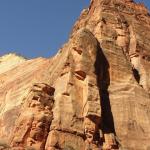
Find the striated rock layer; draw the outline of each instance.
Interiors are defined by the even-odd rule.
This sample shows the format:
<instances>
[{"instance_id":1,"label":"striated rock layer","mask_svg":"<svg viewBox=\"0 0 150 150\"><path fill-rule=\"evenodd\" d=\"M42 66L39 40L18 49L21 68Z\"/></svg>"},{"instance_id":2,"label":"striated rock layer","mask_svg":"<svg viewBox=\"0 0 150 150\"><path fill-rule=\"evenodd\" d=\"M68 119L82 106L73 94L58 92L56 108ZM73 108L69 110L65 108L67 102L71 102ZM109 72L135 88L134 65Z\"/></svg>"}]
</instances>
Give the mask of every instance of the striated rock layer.
<instances>
[{"instance_id":1,"label":"striated rock layer","mask_svg":"<svg viewBox=\"0 0 150 150\"><path fill-rule=\"evenodd\" d=\"M125 150L148 150L150 146L150 66L150 19L148 10L141 4L136 4L131 0L91 0L89 8L82 11L81 15L74 26L68 42L60 49L57 55L49 59L39 58L28 60L23 59L16 56L11 56L9 61L8 56L4 56L0 58L0 147L9 149L20 150L30 149L41 150L97 150L101 149L106 150L116 149Z\"/></svg>"}]
</instances>

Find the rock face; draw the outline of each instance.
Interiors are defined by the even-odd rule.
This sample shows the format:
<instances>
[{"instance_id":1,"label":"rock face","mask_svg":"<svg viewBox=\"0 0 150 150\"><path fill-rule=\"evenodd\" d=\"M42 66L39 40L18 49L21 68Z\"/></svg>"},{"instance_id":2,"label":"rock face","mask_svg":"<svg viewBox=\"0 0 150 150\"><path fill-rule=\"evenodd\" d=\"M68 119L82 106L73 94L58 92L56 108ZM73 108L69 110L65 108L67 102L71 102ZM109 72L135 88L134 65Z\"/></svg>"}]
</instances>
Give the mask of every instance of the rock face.
<instances>
[{"instance_id":1,"label":"rock face","mask_svg":"<svg viewBox=\"0 0 150 150\"><path fill-rule=\"evenodd\" d=\"M131 0L91 0L89 8L82 11L81 15L74 26L68 42L60 49L57 55L49 59L39 58L28 60L21 59L16 56L11 57L11 61L6 59L8 56L0 57L0 147L4 148L8 143L8 149L21 150L29 149L42 150L97 150L101 149L106 150L116 149L125 150L148 150L150 146L150 66L150 19L148 10L141 4L136 4Z\"/></svg>"},{"instance_id":2,"label":"rock face","mask_svg":"<svg viewBox=\"0 0 150 150\"><path fill-rule=\"evenodd\" d=\"M12 53L11 55L11 53L6 55L5 55L1 57L0 58L0 74L2 74L2 73L7 71L11 69L12 68L13 68L19 64L20 64L25 61L25 58L21 57L23 56L19 56L17 55Z\"/></svg>"}]
</instances>

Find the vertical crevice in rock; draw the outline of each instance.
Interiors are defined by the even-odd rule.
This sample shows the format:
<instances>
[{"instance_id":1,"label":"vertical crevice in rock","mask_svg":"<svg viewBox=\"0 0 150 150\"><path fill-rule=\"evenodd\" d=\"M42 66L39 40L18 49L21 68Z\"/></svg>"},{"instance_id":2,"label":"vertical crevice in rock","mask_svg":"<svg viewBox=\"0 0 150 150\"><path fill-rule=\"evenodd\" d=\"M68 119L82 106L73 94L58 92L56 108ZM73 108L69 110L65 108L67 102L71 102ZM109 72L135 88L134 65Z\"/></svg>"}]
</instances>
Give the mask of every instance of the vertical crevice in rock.
<instances>
[{"instance_id":1,"label":"vertical crevice in rock","mask_svg":"<svg viewBox=\"0 0 150 150\"><path fill-rule=\"evenodd\" d=\"M140 75L138 70L134 68L132 69L134 77L138 84L140 83Z\"/></svg>"},{"instance_id":2,"label":"vertical crevice in rock","mask_svg":"<svg viewBox=\"0 0 150 150\"><path fill-rule=\"evenodd\" d=\"M99 90L101 102L100 101L102 113L102 118L100 126L100 128L102 131L101 136L100 134L101 140L101 142L104 149L107 148L113 149L117 149L118 147L115 137L116 133L115 131L113 115L111 110L111 106L109 96L108 88L110 84L109 66L109 64L100 46L98 46L97 56L96 58L95 67L97 78L97 84L99 88Z\"/></svg>"}]
</instances>

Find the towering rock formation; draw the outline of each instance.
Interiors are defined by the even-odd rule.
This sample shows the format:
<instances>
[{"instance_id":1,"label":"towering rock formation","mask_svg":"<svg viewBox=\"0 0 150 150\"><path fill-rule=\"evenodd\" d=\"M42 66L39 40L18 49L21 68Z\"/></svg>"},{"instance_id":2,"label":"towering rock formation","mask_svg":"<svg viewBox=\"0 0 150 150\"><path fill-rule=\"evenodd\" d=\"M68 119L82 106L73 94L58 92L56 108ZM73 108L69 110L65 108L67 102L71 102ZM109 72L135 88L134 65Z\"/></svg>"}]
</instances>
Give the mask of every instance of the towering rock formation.
<instances>
[{"instance_id":1,"label":"towering rock formation","mask_svg":"<svg viewBox=\"0 0 150 150\"><path fill-rule=\"evenodd\" d=\"M101 149L106 150L116 149L125 150L146 150L150 149L150 58L150 19L148 10L141 4L136 4L131 0L91 0L89 8L83 10L78 20L74 26L68 42L60 49L57 55L49 59L40 58L29 60L25 60L16 56L11 58L12 65L6 58L9 56L3 56L0 60L0 147L11 147L6 149L21 150L29 149L42 150L97 150Z\"/></svg>"}]
</instances>

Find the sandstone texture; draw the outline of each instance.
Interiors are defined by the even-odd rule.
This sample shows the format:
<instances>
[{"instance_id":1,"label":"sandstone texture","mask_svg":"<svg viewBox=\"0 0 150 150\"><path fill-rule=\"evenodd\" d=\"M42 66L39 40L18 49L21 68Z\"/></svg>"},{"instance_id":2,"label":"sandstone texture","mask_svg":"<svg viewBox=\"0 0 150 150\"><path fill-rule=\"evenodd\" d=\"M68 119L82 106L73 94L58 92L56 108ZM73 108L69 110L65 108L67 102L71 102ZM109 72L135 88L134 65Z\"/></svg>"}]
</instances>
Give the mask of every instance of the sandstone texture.
<instances>
[{"instance_id":1,"label":"sandstone texture","mask_svg":"<svg viewBox=\"0 0 150 150\"><path fill-rule=\"evenodd\" d=\"M54 57L46 59L42 58L27 60L21 57L11 54L0 57L0 149L23 150L112 150L150 150L150 18L149 11L141 4L137 4L131 0L91 0L89 8L83 10L79 18L73 28L68 41L59 51Z\"/></svg>"}]
</instances>

